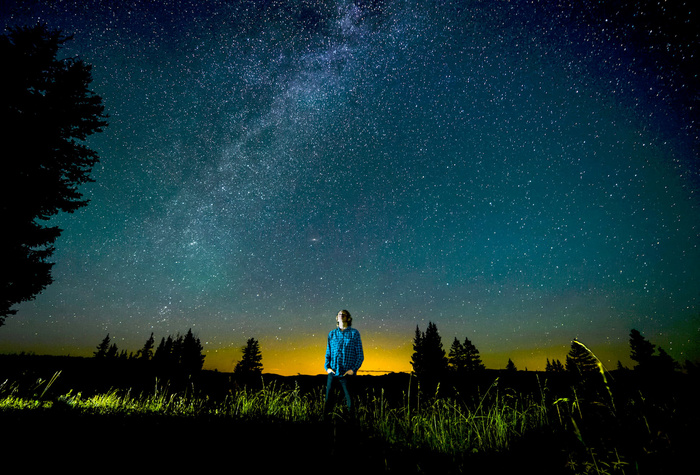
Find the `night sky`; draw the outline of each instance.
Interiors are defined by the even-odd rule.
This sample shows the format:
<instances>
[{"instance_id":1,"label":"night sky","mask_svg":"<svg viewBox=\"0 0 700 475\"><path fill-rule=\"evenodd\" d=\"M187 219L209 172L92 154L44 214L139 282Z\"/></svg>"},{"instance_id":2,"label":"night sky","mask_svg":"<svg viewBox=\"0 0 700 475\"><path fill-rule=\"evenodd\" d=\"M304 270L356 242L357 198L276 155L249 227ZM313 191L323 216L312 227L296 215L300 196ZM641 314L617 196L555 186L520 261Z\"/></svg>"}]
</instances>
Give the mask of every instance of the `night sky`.
<instances>
[{"instance_id":1,"label":"night sky","mask_svg":"<svg viewBox=\"0 0 700 475\"><path fill-rule=\"evenodd\" d=\"M0 351L90 356L107 332L120 349L136 352L153 332L156 340L192 329L206 349L205 367L231 372L248 337L259 339L265 372L322 374L326 337L340 308L349 310L365 344L365 371L409 371L414 330L435 322L447 350L455 337L473 341L488 368L504 368L510 357L519 369L544 369L547 358L564 360L573 337L583 341L612 370L619 361L630 367L628 339L632 327L680 361L700 359L700 195L698 112L698 6L693 1L370 1L2 1L0 27L43 24L75 36L61 51L60 57L78 56L94 66L92 90L103 98L110 126L87 141L102 157L84 191L90 206L54 219L65 230L56 243L54 283L0 327Z\"/></svg>"}]
</instances>

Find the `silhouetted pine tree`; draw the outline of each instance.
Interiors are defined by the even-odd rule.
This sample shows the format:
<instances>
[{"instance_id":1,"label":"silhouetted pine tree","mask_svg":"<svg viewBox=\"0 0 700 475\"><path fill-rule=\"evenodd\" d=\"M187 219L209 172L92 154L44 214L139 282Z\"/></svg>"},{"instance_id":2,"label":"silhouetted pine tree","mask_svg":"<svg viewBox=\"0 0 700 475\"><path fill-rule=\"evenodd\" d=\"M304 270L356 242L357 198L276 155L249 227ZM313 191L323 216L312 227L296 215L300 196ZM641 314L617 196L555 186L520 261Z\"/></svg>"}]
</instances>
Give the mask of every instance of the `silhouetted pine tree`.
<instances>
[{"instance_id":1,"label":"silhouetted pine tree","mask_svg":"<svg viewBox=\"0 0 700 475\"><path fill-rule=\"evenodd\" d=\"M93 354L95 358L101 359L106 357L110 346L110 337L108 333L106 336L96 348L97 348Z\"/></svg>"},{"instance_id":2,"label":"silhouetted pine tree","mask_svg":"<svg viewBox=\"0 0 700 475\"><path fill-rule=\"evenodd\" d=\"M154 353L153 360L158 366L163 366L167 360L169 356L169 350L166 350L166 341L165 337L162 337L160 342Z\"/></svg>"},{"instance_id":3,"label":"silhouetted pine tree","mask_svg":"<svg viewBox=\"0 0 700 475\"><path fill-rule=\"evenodd\" d=\"M590 373L598 370L597 364L595 359L588 351L588 350L575 339L572 342L570 351L566 358L566 370L571 374L575 376L584 376Z\"/></svg>"},{"instance_id":4,"label":"silhouetted pine tree","mask_svg":"<svg viewBox=\"0 0 700 475\"><path fill-rule=\"evenodd\" d=\"M653 357L655 350L655 345L650 342L636 329L632 329L630 333L630 338L629 342L631 350L630 358L638 363L634 369L642 371L651 370L653 369Z\"/></svg>"},{"instance_id":5,"label":"silhouetted pine tree","mask_svg":"<svg viewBox=\"0 0 700 475\"><path fill-rule=\"evenodd\" d=\"M411 364L413 368L413 372L417 375L424 373L424 368L425 364L424 362L423 339L423 334L420 330L418 326L416 326L416 329L413 342L413 354L411 358Z\"/></svg>"},{"instance_id":6,"label":"silhouetted pine tree","mask_svg":"<svg viewBox=\"0 0 700 475\"><path fill-rule=\"evenodd\" d=\"M431 390L433 386L440 382L447 372L448 368L448 360L437 328L434 323L430 322L425 332L420 332L419 327L416 328L416 334L414 340L414 353L411 360L414 372L417 376L419 380L428 385L426 389Z\"/></svg>"},{"instance_id":7,"label":"silhouetted pine tree","mask_svg":"<svg viewBox=\"0 0 700 475\"><path fill-rule=\"evenodd\" d=\"M200 340L193 335L191 329L189 329L183 340L181 347L180 365L185 374L190 375L200 372L203 366L205 356L202 352L203 350ZM260 365L260 372L262 371L261 354L258 362Z\"/></svg>"},{"instance_id":8,"label":"silhouetted pine tree","mask_svg":"<svg viewBox=\"0 0 700 475\"><path fill-rule=\"evenodd\" d=\"M561 361L557 359L552 360L551 364L549 360L547 357L547 361L545 371L548 372L553 372L557 373L564 372L565 368Z\"/></svg>"},{"instance_id":9,"label":"silhouetted pine tree","mask_svg":"<svg viewBox=\"0 0 700 475\"><path fill-rule=\"evenodd\" d=\"M235 376L243 378L249 378L261 375L263 369L262 360L262 355L260 349L259 343L255 338L250 338L242 349L242 358L236 365L234 371Z\"/></svg>"},{"instance_id":10,"label":"silhouetted pine tree","mask_svg":"<svg viewBox=\"0 0 700 475\"><path fill-rule=\"evenodd\" d=\"M642 372L652 372L657 375L669 374L682 367L662 348L658 346L658 355L654 354L657 347L649 341L636 329L632 329L630 333L630 339L631 359L639 363L633 368L637 371Z\"/></svg>"},{"instance_id":11,"label":"silhouetted pine tree","mask_svg":"<svg viewBox=\"0 0 700 475\"><path fill-rule=\"evenodd\" d=\"M465 360L464 347L460 341L455 337L449 351L448 356L448 367L454 372L458 374L464 371L465 364Z\"/></svg>"},{"instance_id":12,"label":"silhouetted pine tree","mask_svg":"<svg viewBox=\"0 0 700 475\"><path fill-rule=\"evenodd\" d=\"M176 373L180 374L191 375L201 371L205 357L202 352L203 348L199 339L193 335L190 328L185 336L178 334L174 337L170 335L166 338L162 338L153 356L153 362L157 371L165 375L172 375Z\"/></svg>"},{"instance_id":13,"label":"silhouetted pine tree","mask_svg":"<svg viewBox=\"0 0 700 475\"><path fill-rule=\"evenodd\" d=\"M516 366L515 365L511 359L509 358L505 369L509 372L516 372L517 370Z\"/></svg>"},{"instance_id":14,"label":"silhouetted pine tree","mask_svg":"<svg viewBox=\"0 0 700 475\"><path fill-rule=\"evenodd\" d=\"M109 348L106 354L106 358L110 360L113 360L117 358L118 350L116 343L112 343Z\"/></svg>"},{"instance_id":15,"label":"silhouetted pine tree","mask_svg":"<svg viewBox=\"0 0 700 475\"><path fill-rule=\"evenodd\" d=\"M466 367L467 371L473 372L478 371L485 369L485 367L482 361L478 350L474 344L466 337L463 345L465 353L466 361Z\"/></svg>"},{"instance_id":16,"label":"silhouetted pine tree","mask_svg":"<svg viewBox=\"0 0 700 475\"><path fill-rule=\"evenodd\" d=\"M137 352L137 359L144 361L150 361L153 356L154 338L152 332L149 338L144 345L144 347Z\"/></svg>"},{"instance_id":17,"label":"silhouetted pine tree","mask_svg":"<svg viewBox=\"0 0 700 475\"><path fill-rule=\"evenodd\" d=\"M455 337L448 356L448 363L450 368L458 377L462 377L469 373L471 373L485 369L480 357L478 349L475 346L467 337L463 344Z\"/></svg>"},{"instance_id":18,"label":"silhouetted pine tree","mask_svg":"<svg viewBox=\"0 0 700 475\"><path fill-rule=\"evenodd\" d=\"M92 79L90 66L70 54L65 59L58 59L58 51L70 38L57 31L50 31L43 24L28 28L10 28L6 35L0 35L0 56L3 66L0 82L0 142L2 146L2 185L0 189L0 221L3 231L3 244L0 250L0 327L7 316L15 314L14 305L32 299L52 282L52 263L47 261L54 253L53 244L63 231L58 227L44 225L60 211L70 213L88 204L79 191L78 186L91 180L89 175L98 158L98 154L83 143L87 137L101 130L106 125L101 98L88 89Z\"/></svg>"}]
</instances>

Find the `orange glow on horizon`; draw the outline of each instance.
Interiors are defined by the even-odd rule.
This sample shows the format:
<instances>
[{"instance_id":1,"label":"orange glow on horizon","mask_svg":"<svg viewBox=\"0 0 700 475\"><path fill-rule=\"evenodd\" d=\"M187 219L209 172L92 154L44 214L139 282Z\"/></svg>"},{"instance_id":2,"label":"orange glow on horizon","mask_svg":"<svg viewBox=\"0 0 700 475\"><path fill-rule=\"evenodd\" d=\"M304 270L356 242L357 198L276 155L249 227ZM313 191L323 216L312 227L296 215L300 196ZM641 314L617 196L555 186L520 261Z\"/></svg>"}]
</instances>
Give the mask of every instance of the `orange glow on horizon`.
<instances>
[{"instance_id":1,"label":"orange glow on horizon","mask_svg":"<svg viewBox=\"0 0 700 475\"><path fill-rule=\"evenodd\" d=\"M315 375L324 373L325 337L314 336L303 340L288 342L262 338L259 340L262 354L263 372L288 376L300 374ZM382 335L381 337L368 337L363 340L365 359L359 374L378 375L390 372L411 372L410 360L413 352L411 340L407 341L405 336ZM512 350L494 349L488 352L481 351L481 358L487 369L504 369L510 357L518 370L541 371L545 369L547 358L551 361L558 359L564 364L571 345L569 344L541 348L524 348ZM224 372L233 372L236 363L240 360L242 347L213 348L204 346L205 360L203 369ZM631 368L636 364L629 358L629 345L623 341L615 344L591 345L591 349L608 370L616 369L618 360L626 367ZM27 352L28 354L85 357L92 357L95 348L40 345ZM1 346L0 352L8 354L17 353L23 351L7 346Z\"/></svg>"},{"instance_id":2,"label":"orange glow on horizon","mask_svg":"<svg viewBox=\"0 0 700 475\"><path fill-rule=\"evenodd\" d=\"M260 341L263 360L263 372L288 376L303 374L313 375L324 373L325 339L308 341L305 345L297 344L291 347L278 343ZM392 372L412 372L410 361L413 351L411 342L399 341L388 337L385 341L369 341L364 344L365 359L359 374L377 375ZM517 369L523 371L545 371L547 359L551 361L558 359L564 364L571 345L560 345L546 348L529 348L481 353L482 360L487 369L505 369L509 358L513 361ZM592 349L608 371L616 368L619 359L625 367L631 368L634 364L629 358L629 347L624 343L614 346L607 346ZM232 372L241 355L240 348L206 352L205 369Z\"/></svg>"},{"instance_id":3,"label":"orange glow on horizon","mask_svg":"<svg viewBox=\"0 0 700 475\"><path fill-rule=\"evenodd\" d=\"M259 339L262 356L263 372L288 376L300 374L307 374L311 375L324 373L325 346L326 342L324 337L286 344L280 341ZM399 340L388 338L380 344L373 340L367 340L363 342L365 359L359 374L382 374L390 372L411 372L410 358L412 353L412 342L406 343L403 338ZM216 370L224 372L232 372L241 357L241 348L228 348L206 351L205 369Z\"/></svg>"}]
</instances>

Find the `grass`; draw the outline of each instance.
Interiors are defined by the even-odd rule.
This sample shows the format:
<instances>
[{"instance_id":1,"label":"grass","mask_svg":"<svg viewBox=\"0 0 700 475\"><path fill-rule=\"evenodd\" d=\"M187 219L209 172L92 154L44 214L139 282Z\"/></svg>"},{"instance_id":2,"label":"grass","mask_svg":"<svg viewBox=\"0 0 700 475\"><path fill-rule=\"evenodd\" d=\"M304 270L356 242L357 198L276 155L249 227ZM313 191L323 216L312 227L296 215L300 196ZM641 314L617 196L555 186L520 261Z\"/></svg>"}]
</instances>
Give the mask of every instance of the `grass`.
<instances>
[{"instance_id":1,"label":"grass","mask_svg":"<svg viewBox=\"0 0 700 475\"><path fill-rule=\"evenodd\" d=\"M476 407L470 408L456 399L435 397L413 409L408 402L398 407L392 407L382 394L368 398L360 406L358 417L362 426L377 433L383 438L393 444L399 444L412 448L423 448L451 455L484 452L500 452L508 450L512 443L522 437L530 430L539 429L547 424L547 412L541 403L530 398L520 398L510 394L499 393L497 387L498 379L480 399Z\"/></svg>"},{"instance_id":2,"label":"grass","mask_svg":"<svg viewBox=\"0 0 700 475\"><path fill-rule=\"evenodd\" d=\"M463 398L458 392L447 396L421 394L413 399L409 388L400 401L387 398L383 389L369 391L357 397L357 409L350 425L379 448L365 446L377 453L387 467L399 460L416 465L411 473L428 472L420 457L434 456L452 465L453 473L466 470L480 460L495 473L502 473L493 462L512 461L511 468L519 468L523 460L531 460L540 473L607 474L668 473L682 457L691 453L698 436L693 436L698 412L694 404L679 404L678 398L662 393L650 399L640 391L619 389L600 364L598 372L557 392L542 383L535 394L518 393L498 379L483 393ZM304 391L297 386L265 384L259 389L240 388L214 400L192 388L185 391L172 392L157 381L151 392L135 394L128 390L111 390L101 394L85 395L71 391L56 395L50 389L61 376L57 374L26 389L7 382L0 384L0 416L11 414L64 414L79 416L107 416L123 420L153 416L183 420L233 422L260 426L285 424L297 427L321 424L324 404L322 388ZM341 404L331 414L331 425L341 427L351 420ZM338 444L335 430L327 443ZM391 453L398 455L390 462Z\"/></svg>"}]
</instances>

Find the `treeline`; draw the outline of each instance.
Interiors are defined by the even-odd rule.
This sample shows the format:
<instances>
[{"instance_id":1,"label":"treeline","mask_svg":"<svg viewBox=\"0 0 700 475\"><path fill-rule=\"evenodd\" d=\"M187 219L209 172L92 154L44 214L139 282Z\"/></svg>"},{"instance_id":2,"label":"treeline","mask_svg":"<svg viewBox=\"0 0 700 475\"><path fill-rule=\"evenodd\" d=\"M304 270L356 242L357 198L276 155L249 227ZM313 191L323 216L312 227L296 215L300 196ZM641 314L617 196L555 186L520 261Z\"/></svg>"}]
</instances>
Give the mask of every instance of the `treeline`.
<instances>
[{"instance_id":1,"label":"treeline","mask_svg":"<svg viewBox=\"0 0 700 475\"><path fill-rule=\"evenodd\" d=\"M173 375L177 374L192 375L199 373L202 369L205 358L199 337L195 337L190 329L185 335L178 334L161 338L160 344L156 348L153 332L141 348L136 353L120 350L116 344L112 342L109 334L101 341L93 355L96 360L107 362L125 362L138 363L142 369L147 369L160 375Z\"/></svg>"},{"instance_id":2,"label":"treeline","mask_svg":"<svg viewBox=\"0 0 700 475\"><path fill-rule=\"evenodd\" d=\"M465 380L485 370L479 351L469 339L465 338L463 342L455 338L448 352L444 349L436 324L429 322L426 330L422 332L417 325L413 343L413 353L411 360L413 371L420 381L433 386L440 382ZM650 342L636 329L632 329L629 336L631 359L637 363L634 368L636 372L657 376L672 373L684 368L687 372L696 372L696 366L688 360L683 368L666 351ZM551 361L547 358L545 372L564 374L580 379L592 373L597 373L604 369L594 353L581 342L573 339L564 364L558 358ZM507 373L516 372L517 368L510 358L505 367ZM626 370L618 360L617 370Z\"/></svg>"},{"instance_id":3,"label":"treeline","mask_svg":"<svg viewBox=\"0 0 700 475\"><path fill-rule=\"evenodd\" d=\"M201 372L205 358L202 345L199 338L195 336L190 329L185 335L178 334L161 338L160 342L156 348L153 332L142 347L134 353L119 349L108 333L93 353L93 359L99 362L112 363L118 366L120 362L128 364L130 368L164 377L170 377L180 375L192 376ZM254 338L250 338L242 349L242 359L236 363L233 376L236 381L245 384L257 383L263 370L262 354L258 340Z\"/></svg>"}]
</instances>

